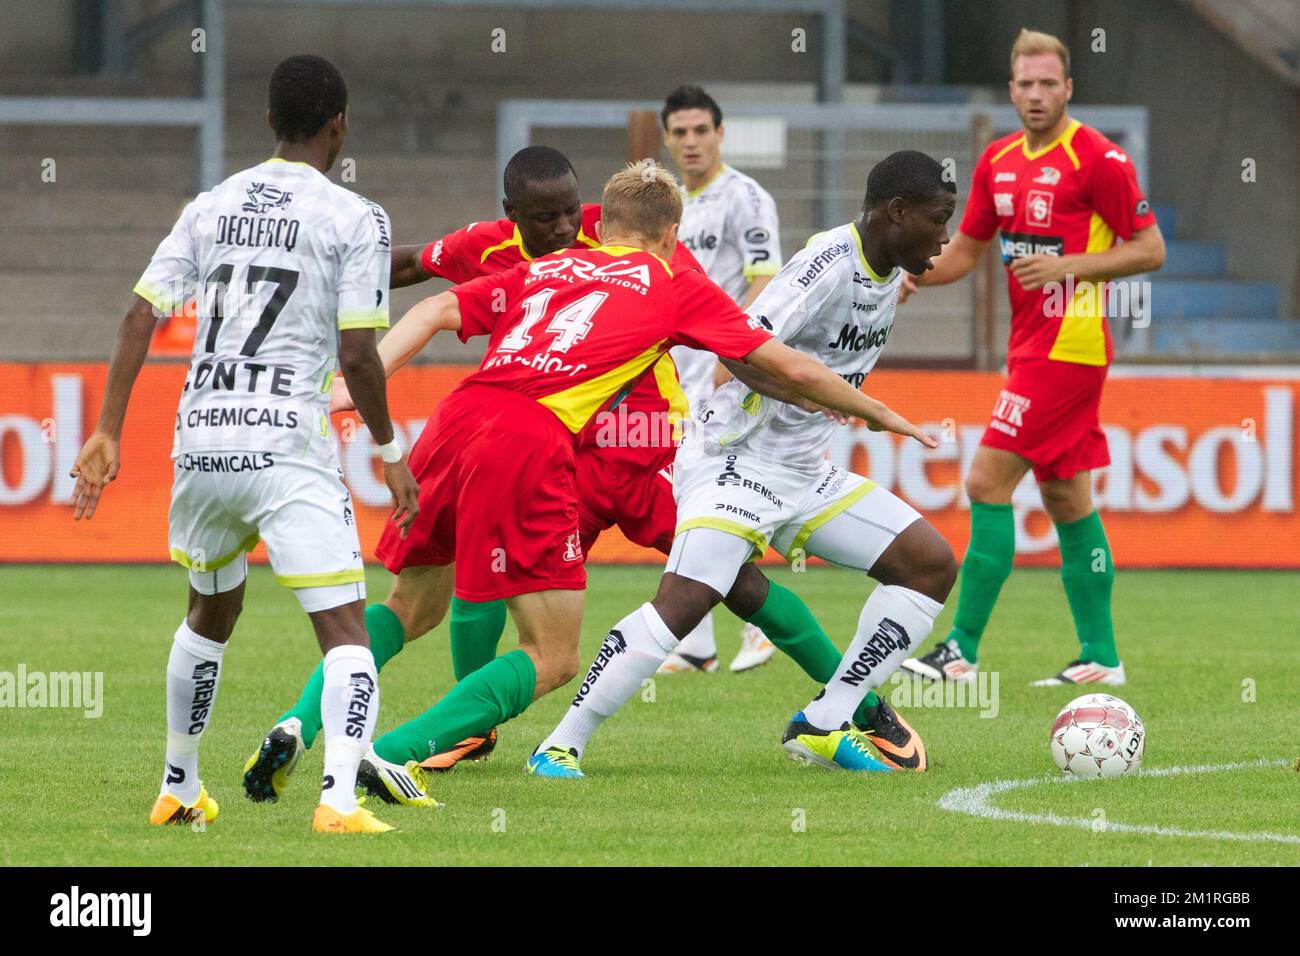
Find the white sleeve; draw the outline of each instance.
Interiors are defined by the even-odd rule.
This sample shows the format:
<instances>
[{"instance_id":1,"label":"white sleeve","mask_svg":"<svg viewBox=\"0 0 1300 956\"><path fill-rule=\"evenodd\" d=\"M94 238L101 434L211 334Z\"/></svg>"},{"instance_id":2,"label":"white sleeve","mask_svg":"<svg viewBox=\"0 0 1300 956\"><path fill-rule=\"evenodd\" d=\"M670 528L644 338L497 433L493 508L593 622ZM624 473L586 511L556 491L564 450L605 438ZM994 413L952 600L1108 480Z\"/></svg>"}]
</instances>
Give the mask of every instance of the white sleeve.
<instances>
[{"instance_id":1,"label":"white sleeve","mask_svg":"<svg viewBox=\"0 0 1300 956\"><path fill-rule=\"evenodd\" d=\"M391 226L387 213L378 205L359 197L364 205L363 212L351 219L344 235L338 289L338 326L340 330L363 328L384 329L389 328L389 290L391 259Z\"/></svg>"},{"instance_id":2,"label":"white sleeve","mask_svg":"<svg viewBox=\"0 0 1300 956\"><path fill-rule=\"evenodd\" d=\"M840 274L839 262L811 276L807 259L797 255L791 262L785 265L763 289L746 312L782 342L789 342L807 322L820 312L839 307L849 287Z\"/></svg>"},{"instance_id":3,"label":"white sleeve","mask_svg":"<svg viewBox=\"0 0 1300 956\"><path fill-rule=\"evenodd\" d=\"M775 276L782 266L779 231L779 221L775 202L765 190L752 183L745 183L742 188L735 190L730 222L734 231L734 238L741 251L743 263L743 277L747 282L762 276Z\"/></svg>"},{"instance_id":4,"label":"white sleeve","mask_svg":"<svg viewBox=\"0 0 1300 956\"><path fill-rule=\"evenodd\" d=\"M197 212L197 201L192 201L184 209L167 237L163 239L155 251L148 266L134 287L133 292L146 300L162 315L169 315L195 295L199 278L196 247L193 230Z\"/></svg>"}]
</instances>

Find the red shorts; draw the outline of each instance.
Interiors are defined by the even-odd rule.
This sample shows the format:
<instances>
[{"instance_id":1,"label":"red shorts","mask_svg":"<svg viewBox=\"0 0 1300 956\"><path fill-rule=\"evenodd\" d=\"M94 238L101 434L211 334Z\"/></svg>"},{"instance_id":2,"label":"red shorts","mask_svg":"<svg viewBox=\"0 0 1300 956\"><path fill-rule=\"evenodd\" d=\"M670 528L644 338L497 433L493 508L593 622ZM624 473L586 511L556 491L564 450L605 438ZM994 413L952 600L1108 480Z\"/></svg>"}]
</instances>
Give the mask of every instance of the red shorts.
<instances>
[{"instance_id":1,"label":"red shorts","mask_svg":"<svg viewBox=\"0 0 1300 956\"><path fill-rule=\"evenodd\" d=\"M677 450L674 445L629 447L588 444L577 449L577 482L579 498L579 522L583 547L588 550L602 531L617 525L627 538L638 545L654 548L668 555L676 527L676 505L674 500L671 469Z\"/></svg>"},{"instance_id":2,"label":"red shorts","mask_svg":"<svg viewBox=\"0 0 1300 956\"><path fill-rule=\"evenodd\" d=\"M1046 359L1022 359L1009 363L1008 378L995 405L991 421L981 441L982 445L1011 452L1031 462L1036 480L1070 479L1079 472L1106 466L1111 462L1107 442L1099 421L1099 403L1108 368Z\"/></svg>"},{"instance_id":3,"label":"red shorts","mask_svg":"<svg viewBox=\"0 0 1300 956\"><path fill-rule=\"evenodd\" d=\"M376 548L376 556L393 574L411 566L455 564L455 594L462 599L479 603L547 589L584 590L586 579L578 533L578 517L574 438L551 412L528 397L486 384L458 388L440 404L412 449L408 462L420 486L420 511L405 540L389 522Z\"/></svg>"}]
</instances>

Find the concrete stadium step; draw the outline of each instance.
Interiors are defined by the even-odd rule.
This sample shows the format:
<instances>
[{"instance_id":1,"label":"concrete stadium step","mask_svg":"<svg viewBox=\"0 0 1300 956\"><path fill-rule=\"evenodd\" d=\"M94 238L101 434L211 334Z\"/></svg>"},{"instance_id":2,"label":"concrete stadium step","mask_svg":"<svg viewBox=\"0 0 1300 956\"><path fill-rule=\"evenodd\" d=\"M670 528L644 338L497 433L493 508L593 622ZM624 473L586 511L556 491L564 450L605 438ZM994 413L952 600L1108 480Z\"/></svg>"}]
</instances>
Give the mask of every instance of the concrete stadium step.
<instances>
[{"instance_id":1,"label":"concrete stadium step","mask_svg":"<svg viewBox=\"0 0 1300 956\"><path fill-rule=\"evenodd\" d=\"M68 359L73 360L106 360L110 355L119 321L132 300L130 289L136 278L64 271L7 271L0 275L0 353L8 360Z\"/></svg>"},{"instance_id":2,"label":"concrete stadium step","mask_svg":"<svg viewBox=\"0 0 1300 956\"><path fill-rule=\"evenodd\" d=\"M1178 234L1178 215L1177 208L1174 204L1161 202L1152 202L1152 209L1155 214L1163 236L1166 241L1177 238Z\"/></svg>"},{"instance_id":3,"label":"concrete stadium step","mask_svg":"<svg viewBox=\"0 0 1300 956\"><path fill-rule=\"evenodd\" d=\"M28 191L0 191L0 218L8 231L85 228L114 230L153 229L162 232L170 229L187 199L187 195L139 188L127 190L81 189L52 183L47 189Z\"/></svg>"},{"instance_id":4,"label":"concrete stadium step","mask_svg":"<svg viewBox=\"0 0 1300 956\"><path fill-rule=\"evenodd\" d=\"M1157 319L1152 324L1154 351L1166 354L1266 354L1287 353L1300 356L1300 320L1221 317Z\"/></svg>"},{"instance_id":5,"label":"concrete stadium step","mask_svg":"<svg viewBox=\"0 0 1300 956\"><path fill-rule=\"evenodd\" d=\"M1219 279L1163 278L1157 272L1152 278L1152 314L1156 319L1167 317L1210 318L1227 315L1276 320L1280 315L1280 292L1278 283Z\"/></svg>"},{"instance_id":6,"label":"concrete stadium step","mask_svg":"<svg viewBox=\"0 0 1300 956\"><path fill-rule=\"evenodd\" d=\"M111 230L67 228L63 229L39 229L0 232L0 260L8 271L51 271L56 273L76 266L80 275L111 275L130 286L144 269L153 252L165 234L164 230Z\"/></svg>"},{"instance_id":7,"label":"concrete stadium step","mask_svg":"<svg viewBox=\"0 0 1300 956\"><path fill-rule=\"evenodd\" d=\"M138 189L145 185L167 193L184 194L194 190L197 172L197 154L168 153L143 155L98 155L90 151L81 151L55 157L55 182L42 181L44 152L11 152L0 155L0 188L29 192L62 188L95 189Z\"/></svg>"},{"instance_id":8,"label":"concrete stadium step","mask_svg":"<svg viewBox=\"0 0 1300 956\"><path fill-rule=\"evenodd\" d=\"M1174 240L1166 242L1166 259L1159 273L1161 277L1178 276L1221 277L1226 274L1226 251L1222 242Z\"/></svg>"}]
</instances>

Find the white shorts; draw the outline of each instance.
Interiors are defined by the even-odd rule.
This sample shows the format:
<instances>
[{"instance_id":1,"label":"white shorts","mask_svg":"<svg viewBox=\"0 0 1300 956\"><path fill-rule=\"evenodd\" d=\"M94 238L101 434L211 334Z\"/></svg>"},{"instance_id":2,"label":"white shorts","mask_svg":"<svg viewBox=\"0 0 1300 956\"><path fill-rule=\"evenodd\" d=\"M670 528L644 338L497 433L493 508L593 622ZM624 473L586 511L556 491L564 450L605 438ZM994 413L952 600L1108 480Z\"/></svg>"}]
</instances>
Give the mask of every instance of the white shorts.
<instances>
[{"instance_id":1,"label":"white shorts","mask_svg":"<svg viewBox=\"0 0 1300 956\"><path fill-rule=\"evenodd\" d=\"M901 531L921 517L915 509L873 481L826 462L817 473L796 472L732 448L719 455L680 454L674 466L677 526L667 570L704 582L725 596L745 560L761 556L770 545L792 563L809 555L868 572ZM698 546L689 541L691 529L709 529L743 539L749 549L725 548L727 554L705 554L716 535L696 535Z\"/></svg>"},{"instance_id":2,"label":"white shorts","mask_svg":"<svg viewBox=\"0 0 1300 956\"><path fill-rule=\"evenodd\" d=\"M191 571L191 583L203 594L230 591L244 579L245 553L261 539L266 543L270 564L280 584L297 590L312 589L316 598L302 601L307 610L322 610L365 597L363 563L350 494L339 470L267 452L213 452L181 454L174 462L174 478L169 516L169 541L171 558ZM341 599L320 606L327 594Z\"/></svg>"}]
</instances>

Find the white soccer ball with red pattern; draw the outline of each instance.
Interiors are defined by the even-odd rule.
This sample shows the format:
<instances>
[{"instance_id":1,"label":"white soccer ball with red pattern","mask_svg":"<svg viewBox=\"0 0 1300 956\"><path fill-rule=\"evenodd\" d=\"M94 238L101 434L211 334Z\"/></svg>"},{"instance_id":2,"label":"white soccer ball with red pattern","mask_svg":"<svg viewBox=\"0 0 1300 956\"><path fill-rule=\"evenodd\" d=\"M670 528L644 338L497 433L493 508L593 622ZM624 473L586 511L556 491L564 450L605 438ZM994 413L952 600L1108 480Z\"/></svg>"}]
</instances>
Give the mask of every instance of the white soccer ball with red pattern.
<instances>
[{"instance_id":1,"label":"white soccer ball with red pattern","mask_svg":"<svg viewBox=\"0 0 1300 956\"><path fill-rule=\"evenodd\" d=\"M1132 707L1124 701L1111 695L1096 693L1074 699L1061 710L1052 726L1050 745L1053 759L1064 774L1081 778L1116 777L1137 770L1141 763L1145 749L1145 732L1142 721Z\"/></svg>"}]
</instances>

